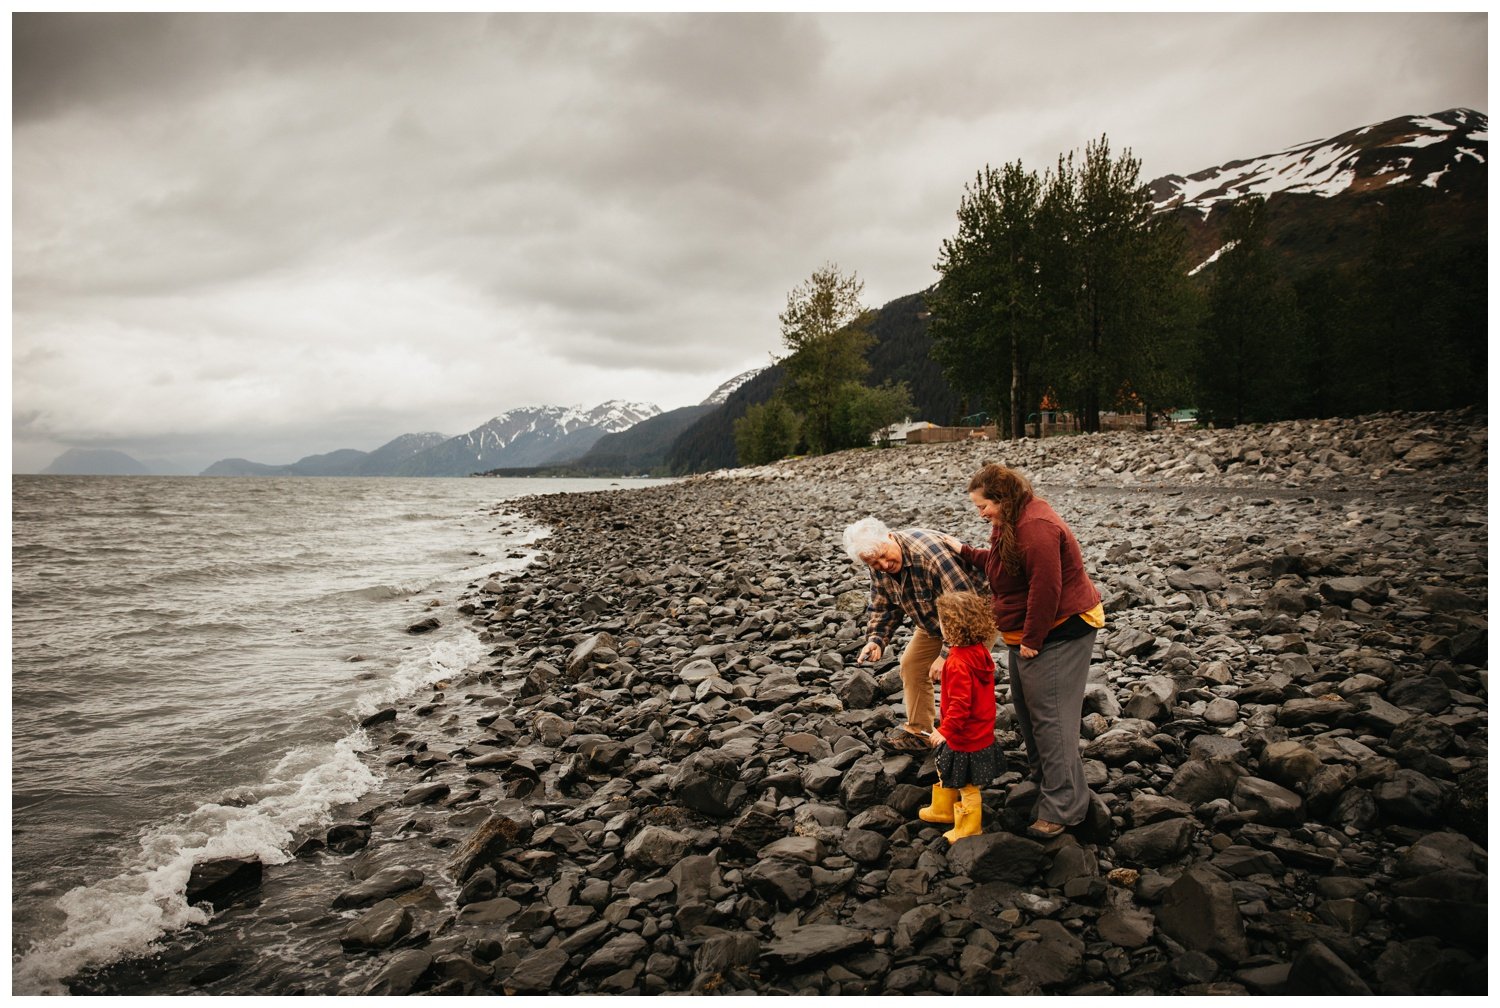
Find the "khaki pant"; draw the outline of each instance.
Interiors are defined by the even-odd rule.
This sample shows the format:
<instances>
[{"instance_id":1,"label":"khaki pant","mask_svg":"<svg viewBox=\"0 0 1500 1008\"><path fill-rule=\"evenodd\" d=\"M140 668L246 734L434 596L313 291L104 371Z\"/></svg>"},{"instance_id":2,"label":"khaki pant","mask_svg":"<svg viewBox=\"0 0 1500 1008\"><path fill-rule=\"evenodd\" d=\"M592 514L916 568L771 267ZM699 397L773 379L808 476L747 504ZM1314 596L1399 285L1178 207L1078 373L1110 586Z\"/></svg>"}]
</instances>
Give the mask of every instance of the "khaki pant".
<instances>
[{"instance_id":1,"label":"khaki pant","mask_svg":"<svg viewBox=\"0 0 1500 1008\"><path fill-rule=\"evenodd\" d=\"M936 711L933 685L929 677L931 665L941 652L942 640L917 626L901 658L901 670L908 730L925 733L933 730Z\"/></svg>"}]
</instances>

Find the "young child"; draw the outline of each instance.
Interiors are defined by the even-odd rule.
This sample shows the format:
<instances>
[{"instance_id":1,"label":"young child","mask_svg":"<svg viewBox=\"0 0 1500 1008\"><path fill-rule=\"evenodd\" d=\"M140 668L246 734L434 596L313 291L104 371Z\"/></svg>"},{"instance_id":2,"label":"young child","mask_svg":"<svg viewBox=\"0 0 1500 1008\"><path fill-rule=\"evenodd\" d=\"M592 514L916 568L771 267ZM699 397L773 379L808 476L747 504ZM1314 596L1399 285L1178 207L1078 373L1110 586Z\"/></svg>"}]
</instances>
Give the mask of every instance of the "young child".
<instances>
[{"instance_id":1,"label":"young child","mask_svg":"<svg viewBox=\"0 0 1500 1008\"><path fill-rule=\"evenodd\" d=\"M940 781L932 787L932 804L919 810L919 817L926 822L955 824L944 836L950 843L981 833L982 802L980 789L1004 772L1004 754L995 741L995 664L988 649L997 636L989 601L969 592L954 592L941 595L936 603L942 637L950 649L941 671L940 722L931 736Z\"/></svg>"}]
</instances>

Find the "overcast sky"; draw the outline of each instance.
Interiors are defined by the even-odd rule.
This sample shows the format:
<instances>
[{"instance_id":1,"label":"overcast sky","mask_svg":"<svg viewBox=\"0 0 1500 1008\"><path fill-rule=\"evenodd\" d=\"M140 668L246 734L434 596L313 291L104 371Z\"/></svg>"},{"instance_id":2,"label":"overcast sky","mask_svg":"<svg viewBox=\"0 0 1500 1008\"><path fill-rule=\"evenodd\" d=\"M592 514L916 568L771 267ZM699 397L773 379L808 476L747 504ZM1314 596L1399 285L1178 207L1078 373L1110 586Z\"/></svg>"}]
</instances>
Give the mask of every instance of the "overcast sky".
<instances>
[{"instance_id":1,"label":"overcast sky","mask_svg":"<svg viewBox=\"0 0 1500 1008\"><path fill-rule=\"evenodd\" d=\"M722 381L775 355L786 294L826 261L860 275L871 308L927 287L965 185L981 167L1018 160L1038 171L1103 133L1141 159L1143 178L1194 171L1392 118L1464 106L1487 113L1487 15L1318 14L1020 15L15 15L13 21L13 472L38 471L66 447L113 448L198 469L223 456L276 464L344 447L371 450L407 431L462 434L510 407L630 399L670 409L699 402Z\"/></svg>"}]
</instances>

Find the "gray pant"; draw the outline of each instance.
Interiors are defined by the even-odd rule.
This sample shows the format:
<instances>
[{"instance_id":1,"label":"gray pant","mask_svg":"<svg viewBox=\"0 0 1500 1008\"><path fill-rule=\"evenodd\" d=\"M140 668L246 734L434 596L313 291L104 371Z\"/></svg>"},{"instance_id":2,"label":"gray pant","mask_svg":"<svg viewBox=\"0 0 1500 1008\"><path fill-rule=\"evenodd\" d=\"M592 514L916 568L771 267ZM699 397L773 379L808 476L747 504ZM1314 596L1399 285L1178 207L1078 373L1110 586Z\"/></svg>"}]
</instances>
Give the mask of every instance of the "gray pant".
<instances>
[{"instance_id":1,"label":"gray pant","mask_svg":"<svg viewBox=\"0 0 1500 1008\"><path fill-rule=\"evenodd\" d=\"M1081 823L1088 813L1091 797L1085 778L1079 746L1082 704L1097 630L1077 639L1050 643L1033 659L1022 658L1018 647L1007 648L1011 696L1032 771L1040 774L1040 796L1035 814L1036 818L1069 826Z\"/></svg>"}]
</instances>

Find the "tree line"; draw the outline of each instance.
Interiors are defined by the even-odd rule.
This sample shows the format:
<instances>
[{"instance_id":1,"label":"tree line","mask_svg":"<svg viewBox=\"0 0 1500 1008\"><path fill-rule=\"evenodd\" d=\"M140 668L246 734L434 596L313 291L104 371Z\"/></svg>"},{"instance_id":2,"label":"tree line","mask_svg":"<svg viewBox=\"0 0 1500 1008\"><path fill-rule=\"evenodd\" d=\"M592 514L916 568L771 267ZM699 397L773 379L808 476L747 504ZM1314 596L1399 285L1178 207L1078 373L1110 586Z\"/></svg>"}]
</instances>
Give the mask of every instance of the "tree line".
<instances>
[{"instance_id":1,"label":"tree line","mask_svg":"<svg viewBox=\"0 0 1500 1008\"><path fill-rule=\"evenodd\" d=\"M1447 409L1485 401L1487 393L1487 236L1472 220L1442 221L1453 238L1435 240L1438 194L1397 188L1337 212L1362 214L1357 251L1326 262L1274 242L1265 198L1245 197L1230 208L1220 251L1202 279L1192 277L1186 230L1174 216L1155 211L1131 151L1114 154L1105 135L1040 173L1017 162L978 171L959 199L956 234L942 243L935 268L941 279L926 292L932 351L964 412L988 412L1007 436L1020 438L1042 410L1070 412L1079 431L1099 432L1105 411L1144 413L1147 419L1176 409L1195 408L1200 422L1221 426L1304 417L1349 416L1388 410ZM904 383L867 384L870 313L858 302L863 283L829 263L792 292L781 316L785 378L780 390L734 424L740 464L759 464L799 451L818 453L869 444L871 433L911 413L911 395ZM1282 197L1283 213L1328 212L1305 197Z\"/></svg>"}]
</instances>

